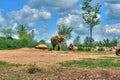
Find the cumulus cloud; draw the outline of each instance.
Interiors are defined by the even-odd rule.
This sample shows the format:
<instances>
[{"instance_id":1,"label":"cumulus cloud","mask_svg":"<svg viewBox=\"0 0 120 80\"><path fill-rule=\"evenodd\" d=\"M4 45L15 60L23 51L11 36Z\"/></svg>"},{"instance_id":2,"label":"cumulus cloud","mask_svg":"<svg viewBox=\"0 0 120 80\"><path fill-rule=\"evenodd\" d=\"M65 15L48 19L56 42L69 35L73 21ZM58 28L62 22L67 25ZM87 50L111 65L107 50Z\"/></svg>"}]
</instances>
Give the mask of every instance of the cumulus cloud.
<instances>
[{"instance_id":1,"label":"cumulus cloud","mask_svg":"<svg viewBox=\"0 0 120 80\"><path fill-rule=\"evenodd\" d=\"M34 25L36 21L41 19L42 20L49 20L51 17L51 13L47 11L41 11L37 9L31 8L29 6L25 5L21 10L17 11L13 11L9 13L8 14L9 19L10 17L11 22L15 22L14 21L18 23L19 24L27 24L29 26L33 26Z\"/></svg>"},{"instance_id":2,"label":"cumulus cloud","mask_svg":"<svg viewBox=\"0 0 120 80\"><path fill-rule=\"evenodd\" d=\"M68 16L58 19L57 24L58 25L65 24L63 25L69 26L75 28L79 27L82 28L83 28L83 21L79 16L75 15L68 14Z\"/></svg>"},{"instance_id":3,"label":"cumulus cloud","mask_svg":"<svg viewBox=\"0 0 120 80\"><path fill-rule=\"evenodd\" d=\"M120 34L120 24L114 24L112 25L106 25L105 28L106 32L112 34Z\"/></svg>"},{"instance_id":4,"label":"cumulus cloud","mask_svg":"<svg viewBox=\"0 0 120 80\"><path fill-rule=\"evenodd\" d=\"M79 0L55 0L57 1L53 0L30 0L29 2L30 6L34 7L35 8L39 8L39 9L44 6L51 7L55 10L60 11L62 11L70 8L75 5L78 1Z\"/></svg>"},{"instance_id":5,"label":"cumulus cloud","mask_svg":"<svg viewBox=\"0 0 120 80\"><path fill-rule=\"evenodd\" d=\"M105 0L105 6L107 10L106 13L107 14L109 18L114 19L120 19L120 15L119 17L120 11L120 1L118 0Z\"/></svg>"},{"instance_id":6,"label":"cumulus cloud","mask_svg":"<svg viewBox=\"0 0 120 80\"><path fill-rule=\"evenodd\" d=\"M1 11L0 13L0 24L3 24L4 20L5 22L4 16L3 18Z\"/></svg>"},{"instance_id":7,"label":"cumulus cloud","mask_svg":"<svg viewBox=\"0 0 120 80\"><path fill-rule=\"evenodd\" d=\"M69 27L72 27L73 28L72 37L70 41L69 42L69 43L73 41L71 40L75 40L74 39L77 35L81 35L79 36L82 37L82 42L83 40L83 39L85 36L89 36L89 27L86 26L88 25L86 25L81 17L77 15L69 14L67 16L59 19L58 20L56 24L59 25L63 24Z\"/></svg>"},{"instance_id":8,"label":"cumulus cloud","mask_svg":"<svg viewBox=\"0 0 120 80\"><path fill-rule=\"evenodd\" d=\"M105 0L105 2L114 4L115 3L120 3L120 0Z\"/></svg>"}]
</instances>

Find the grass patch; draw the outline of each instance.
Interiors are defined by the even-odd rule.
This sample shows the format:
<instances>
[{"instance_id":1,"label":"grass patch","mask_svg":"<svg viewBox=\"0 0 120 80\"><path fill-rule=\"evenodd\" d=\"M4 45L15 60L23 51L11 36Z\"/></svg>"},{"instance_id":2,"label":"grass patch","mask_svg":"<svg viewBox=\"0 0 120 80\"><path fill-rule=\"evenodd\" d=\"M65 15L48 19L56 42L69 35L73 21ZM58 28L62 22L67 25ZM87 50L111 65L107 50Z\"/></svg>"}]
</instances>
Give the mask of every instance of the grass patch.
<instances>
[{"instance_id":1,"label":"grass patch","mask_svg":"<svg viewBox=\"0 0 120 80\"><path fill-rule=\"evenodd\" d=\"M69 61L61 63L59 64L63 67L76 68L89 69L109 69L120 70L120 58L118 57L105 57L101 59L93 59L89 58L87 59L77 60Z\"/></svg>"},{"instance_id":2,"label":"grass patch","mask_svg":"<svg viewBox=\"0 0 120 80\"><path fill-rule=\"evenodd\" d=\"M80 53L85 54L94 54L98 55L96 54L101 55L106 55L111 54L115 54L115 52L109 51L111 52L101 51L70 51L74 54L82 54Z\"/></svg>"},{"instance_id":3,"label":"grass patch","mask_svg":"<svg viewBox=\"0 0 120 80\"><path fill-rule=\"evenodd\" d=\"M11 73L4 75L0 77L0 80L25 80L33 75L30 74L25 72L14 72L12 73Z\"/></svg>"},{"instance_id":4,"label":"grass patch","mask_svg":"<svg viewBox=\"0 0 120 80\"><path fill-rule=\"evenodd\" d=\"M20 64L11 64L6 62L0 61L0 68L6 68L13 67L16 66L14 67L23 66Z\"/></svg>"}]
</instances>

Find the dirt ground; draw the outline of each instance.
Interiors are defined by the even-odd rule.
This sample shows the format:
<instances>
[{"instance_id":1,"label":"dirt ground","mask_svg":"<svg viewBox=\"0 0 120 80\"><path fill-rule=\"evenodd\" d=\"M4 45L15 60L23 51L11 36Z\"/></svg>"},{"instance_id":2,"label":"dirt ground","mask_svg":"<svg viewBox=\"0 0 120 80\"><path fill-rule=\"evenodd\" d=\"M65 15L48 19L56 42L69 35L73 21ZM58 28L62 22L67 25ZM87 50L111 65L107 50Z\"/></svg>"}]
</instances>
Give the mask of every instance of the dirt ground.
<instances>
[{"instance_id":1,"label":"dirt ground","mask_svg":"<svg viewBox=\"0 0 120 80\"><path fill-rule=\"evenodd\" d=\"M56 51L47 51L31 48L20 48L22 49L10 50L0 50L0 61L5 61L10 63L21 64L31 64L42 65L46 66L47 65L53 65L53 64L65 61L72 60L76 60L86 58L99 58L105 56L110 56L108 57L112 56L116 56L113 54L103 55L99 54L101 55L95 54L97 55L93 54L89 54L84 52L85 53L81 52L77 52L76 54L73 54L73 52L67 52L67 55L66 52L58 51L60 52Z\"/></svg>"}]
</instances>

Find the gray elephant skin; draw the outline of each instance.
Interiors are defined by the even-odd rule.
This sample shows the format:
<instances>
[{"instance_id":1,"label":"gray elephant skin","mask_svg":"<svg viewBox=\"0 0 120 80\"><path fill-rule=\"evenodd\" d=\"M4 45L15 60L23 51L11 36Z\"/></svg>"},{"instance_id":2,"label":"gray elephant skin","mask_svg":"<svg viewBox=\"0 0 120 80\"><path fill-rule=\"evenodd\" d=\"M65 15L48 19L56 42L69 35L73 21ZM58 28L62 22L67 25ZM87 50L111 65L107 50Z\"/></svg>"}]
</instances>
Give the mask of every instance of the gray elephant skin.
<instances>
[{"instance_id":1,"label":"gray elephant skin","mask_svg":"<svg viewBox=\"0 0 120 80\"><path fill-rule=\"evenodd\" d=\"M54 50L56 45L58 45L58 50L61 50L61 45L62 41L66 46L66 37L62 35L57 35L59 36L53 36L51 39L51 43L53 47L53 51Z\"/></svg>"}]
</instances>

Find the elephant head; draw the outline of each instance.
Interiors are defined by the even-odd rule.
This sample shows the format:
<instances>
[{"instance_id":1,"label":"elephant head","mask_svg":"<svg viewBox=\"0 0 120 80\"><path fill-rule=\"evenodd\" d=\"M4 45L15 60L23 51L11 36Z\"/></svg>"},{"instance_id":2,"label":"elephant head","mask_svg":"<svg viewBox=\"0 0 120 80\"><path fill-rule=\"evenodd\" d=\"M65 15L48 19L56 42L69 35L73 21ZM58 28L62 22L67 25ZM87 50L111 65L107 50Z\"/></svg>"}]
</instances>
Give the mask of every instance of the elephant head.
<instances>
[{"instance_id":1,"label":"elephant head","mask_svg":"<svg viewBox=\"0 0 120 80\"><path fill-rule=\"evenodd\" d=\"M51 41L53 48L54 51L56 45L58 45L58 50L61 50L61 43L64 42L62 43L66 44L66 37L62 35L57 35L59 36L53 36L51 39Z\"/></svg>"}]
</instances>

